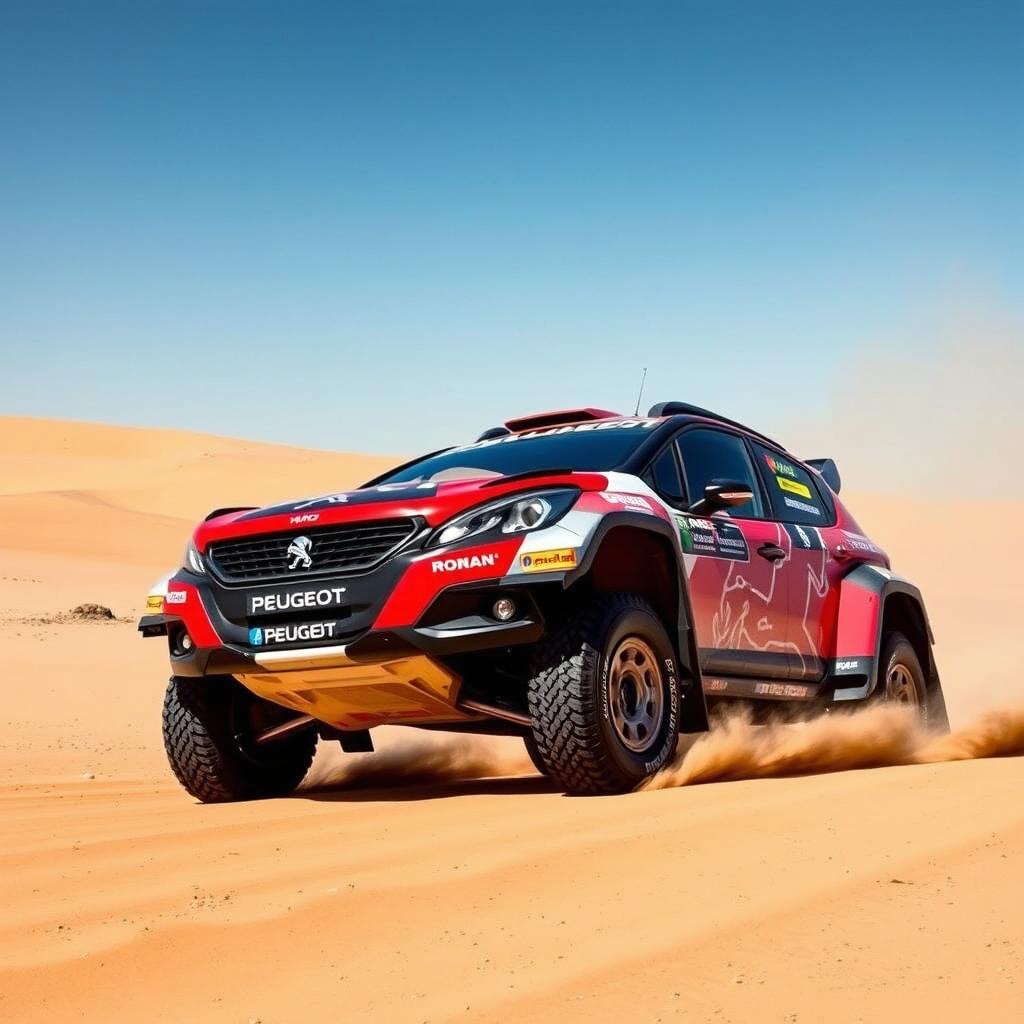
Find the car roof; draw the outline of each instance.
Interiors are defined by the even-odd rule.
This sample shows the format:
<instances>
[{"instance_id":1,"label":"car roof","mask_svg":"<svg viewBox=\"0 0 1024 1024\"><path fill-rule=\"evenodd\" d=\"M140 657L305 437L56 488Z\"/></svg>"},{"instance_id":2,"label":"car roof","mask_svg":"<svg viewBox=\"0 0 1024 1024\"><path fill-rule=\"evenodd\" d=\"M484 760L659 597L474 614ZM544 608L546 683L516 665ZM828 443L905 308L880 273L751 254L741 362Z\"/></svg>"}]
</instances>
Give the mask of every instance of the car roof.
<instances>
[{"instance_id":1,"label":"car roof","mask_svg":"<svg viewBox=\"0 0 1024 1024\"><path fill-rule=\"evenodd\" d=\"M712 425L725 425L740 431L783 452L787 452L785 446L764 434L737 421L699 406L683 402L672 401L654 404L642 418L638 413L630 416L607 410L589 407L551 411L508 419L503 425L487 429L479 436L478 441L550 428L571 428L595 421L614 420L656 419L680 424L693 420L707 422Z\"/></svg>"}]
</instances>

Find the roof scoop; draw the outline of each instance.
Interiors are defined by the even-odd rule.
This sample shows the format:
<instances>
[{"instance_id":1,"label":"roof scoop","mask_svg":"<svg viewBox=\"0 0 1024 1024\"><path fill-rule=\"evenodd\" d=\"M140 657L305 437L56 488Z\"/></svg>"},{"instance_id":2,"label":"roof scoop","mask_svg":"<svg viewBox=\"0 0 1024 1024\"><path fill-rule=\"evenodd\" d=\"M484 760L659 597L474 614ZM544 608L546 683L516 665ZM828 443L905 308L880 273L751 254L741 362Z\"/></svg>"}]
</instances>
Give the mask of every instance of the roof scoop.
<instances>
[{"instance_id":1,"label":"roof scoop","mask_svg":"<svg viewBox=\"0 0 1024 1024\"><path fill-rule=\"evenodd\" d=\"M544 427L576 423L593 420L612 419L622 418L621 413L595 408L588 407L538 413L505 421L505 427L512 432L517 432Z\"/></svg>"}]
</instances>

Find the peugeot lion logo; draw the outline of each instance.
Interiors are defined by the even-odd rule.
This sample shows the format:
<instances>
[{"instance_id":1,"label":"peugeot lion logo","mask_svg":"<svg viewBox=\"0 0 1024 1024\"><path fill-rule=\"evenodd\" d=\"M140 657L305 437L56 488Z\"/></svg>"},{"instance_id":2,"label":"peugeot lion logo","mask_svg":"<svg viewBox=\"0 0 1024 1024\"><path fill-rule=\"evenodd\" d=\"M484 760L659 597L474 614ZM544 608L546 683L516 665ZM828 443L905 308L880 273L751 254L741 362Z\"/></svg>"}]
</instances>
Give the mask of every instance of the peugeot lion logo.
<instances>
[{"instance_id":1,"label":"peugeot lion logo","mask_svg":"<svg viewBox=\"0 0 1024 1024\"><path fill-rule=\"evenodd\" d=\"M289 570L293 570L297 568L309 569L312 565L312 559L309 552L313 542L306 536L300 536L291 541L287 550L287 555L291 560L288 566Z\"/></svg>"}]
</instances>

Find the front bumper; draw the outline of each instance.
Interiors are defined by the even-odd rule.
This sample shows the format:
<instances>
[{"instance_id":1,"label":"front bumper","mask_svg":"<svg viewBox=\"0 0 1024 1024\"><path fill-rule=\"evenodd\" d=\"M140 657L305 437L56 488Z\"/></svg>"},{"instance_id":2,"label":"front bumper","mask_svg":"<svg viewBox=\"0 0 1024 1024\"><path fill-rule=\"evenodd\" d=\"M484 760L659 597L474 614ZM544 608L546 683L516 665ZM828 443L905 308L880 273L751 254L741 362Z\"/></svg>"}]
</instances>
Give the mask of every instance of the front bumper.
<instances>
[{"instance_id":1,"label":"front bumper","mask_svg":"<svg viewBox=\"0 0 1024 1024\"><path fill-rule=\"evenodd\" d=\"M544 620L535 595L536 584L562 584L565 573L502 576L441 583L424 576L416 557L398 558L372 577L317 580L320 590L344 589L344 602L327 609L252 614L253 597L287 593L289 588L261 586L229 589L214 579L181 572L166 582L163 612L141 618L138 629L146 636L166 635L173 674L180 676L233 676L259 696L346 731L397 722L446 723L478 717L457 707L462 679L451 663L459 655L535 642L544 631ZM316 619L333 623L333 635L314 642L299 640L270 645L251 642L255 631L279 630L273 624L307 622ZM512 597L518 612L513 620L501 623L488 613L499 596Z\"/></svg>"}]
</instances>

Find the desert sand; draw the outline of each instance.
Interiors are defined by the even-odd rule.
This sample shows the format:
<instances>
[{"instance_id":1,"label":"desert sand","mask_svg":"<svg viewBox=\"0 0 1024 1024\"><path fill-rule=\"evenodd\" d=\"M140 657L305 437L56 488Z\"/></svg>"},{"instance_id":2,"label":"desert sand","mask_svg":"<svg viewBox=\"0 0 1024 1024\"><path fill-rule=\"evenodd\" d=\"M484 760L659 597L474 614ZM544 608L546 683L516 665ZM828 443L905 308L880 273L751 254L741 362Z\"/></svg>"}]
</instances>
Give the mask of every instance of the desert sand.
<instances>
[{"instance_id":1,"label":"desert sand","mask_svg":"<svg viewBox=\"0 0 1024 1024\"><path fill-rule=\"evenodd\" d=\"M0 696L0 1021L290 1022L297 1021L903 1021L1020 1020L1024 1015L1024 758L1000 755L1024 752L1024 689L1014 660L1024 606L1022 554L1001 526L1021 516L1020 504L985 505L866 494L849 497L856 516L928 598L955 736L937 745L885 710L852 721L755 734L741 723L698 743L655 787L622 798L574 799L559 795L533 773L518 741L457 740L402 729L380 734L380 754L348 757L323 745L307 785L293 798L241 805L199 806L178 787L166 766L160 740L160 708L167 671L163 644L140 639L134 628L150 584L176 565L193 522L214 506L269 501L356 485L394 460L310 451L184 433L0 417L0 612L4 673ZM65 622L58 615L84 601L109 605L117 621Z\"/></svg>"}]
</instances>

